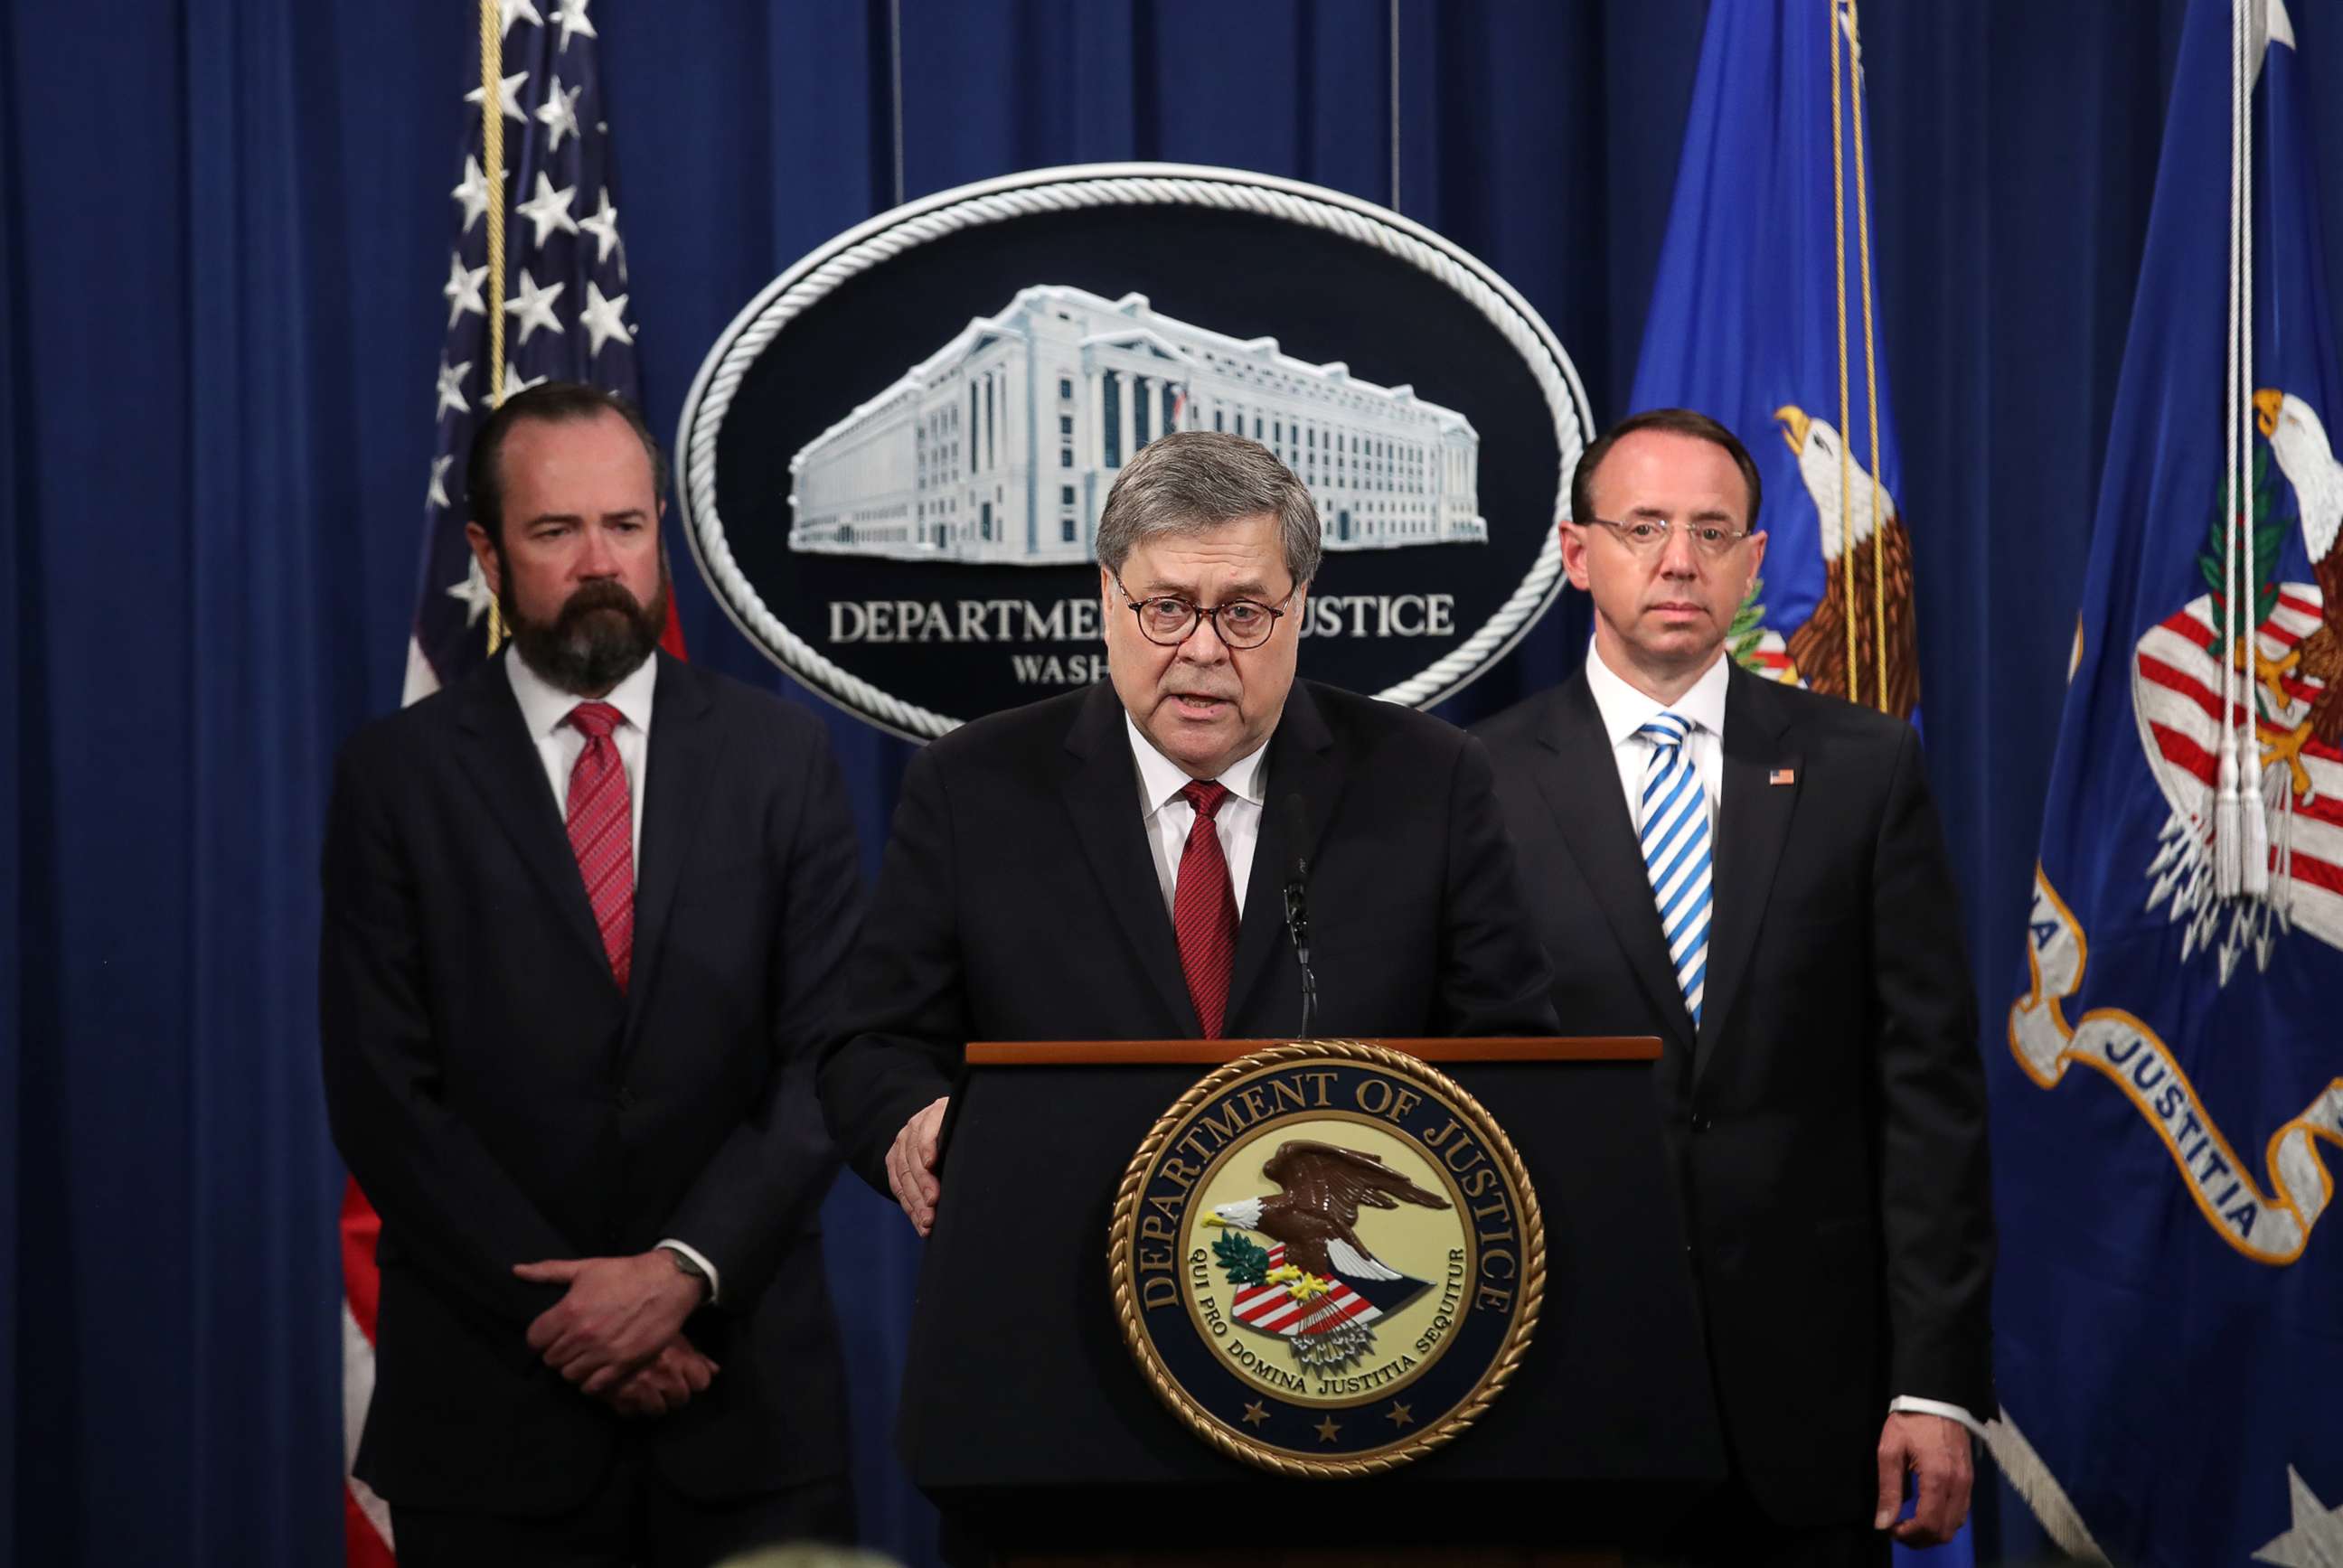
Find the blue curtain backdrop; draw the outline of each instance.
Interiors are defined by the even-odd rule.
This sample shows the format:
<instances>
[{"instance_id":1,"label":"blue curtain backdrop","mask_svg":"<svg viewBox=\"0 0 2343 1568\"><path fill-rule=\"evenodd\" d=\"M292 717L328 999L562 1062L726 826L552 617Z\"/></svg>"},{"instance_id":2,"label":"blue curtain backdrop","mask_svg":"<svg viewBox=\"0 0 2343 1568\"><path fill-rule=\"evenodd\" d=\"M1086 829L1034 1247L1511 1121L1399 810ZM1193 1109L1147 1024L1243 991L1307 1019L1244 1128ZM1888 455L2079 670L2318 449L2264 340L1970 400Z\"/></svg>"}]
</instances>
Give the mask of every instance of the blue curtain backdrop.
<instances>
[{"instance_id":1,"label":"blue curtain backdrop","mask_svg":"<svg viewBox=\"0 0 2343 1568\"><path fill-rule=\"evenodd\" d=\"M319 821L335 745L397 699L416 568L471 8L461 0L370 7L257 0L15 0L0 11L0 1557L35 1564L334 1563L340 1553L337 1165L320 1109L312 1014ZM1877 262L1913 515L1932 770L1965 885L1968 934L1995 1050L2023 921L2115 375L2132 299L2181 4L2038 6L2007 3L1865 8ZM1237 165L1393 200L1393 10L1382 0L603 0L596 7L648 402L667 431L706 346L751 293L799 255L896 199L953 184L1038 166L1136 157ZM1706 9L1698 0L1398 0L1396 204L1499 268L1554 325L1604 421L1624 413ZM916 1553L926 1525L886 1454L895 1351L917 1255L890 1206L842 1189L829 1211L837 1276L851 1282L864 1513L878 1543ZM1568 598L1502 668L1450 706L1471 719L1562 676L1584 648L1585 605ZM908 749L830 714L874 860ZM784 689L690 576L678 589L695 658ZM2343 24L2307 5L2294 18L2310 80L2343 83ZM2315 145L2343 147L2343 97L2313 98ZM2343 221L2338 156L2325 167L2327 222Z\"/></svg>"}]
</instances>

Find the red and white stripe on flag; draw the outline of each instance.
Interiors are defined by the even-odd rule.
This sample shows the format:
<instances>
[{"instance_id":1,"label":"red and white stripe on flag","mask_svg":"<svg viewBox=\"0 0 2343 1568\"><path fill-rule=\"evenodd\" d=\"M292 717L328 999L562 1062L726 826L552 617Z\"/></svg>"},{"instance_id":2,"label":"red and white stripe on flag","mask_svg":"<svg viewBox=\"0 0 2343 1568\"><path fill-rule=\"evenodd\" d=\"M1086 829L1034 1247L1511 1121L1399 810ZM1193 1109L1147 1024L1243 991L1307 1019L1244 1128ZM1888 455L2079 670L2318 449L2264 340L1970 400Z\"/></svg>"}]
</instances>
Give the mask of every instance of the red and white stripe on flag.
<instances>
[{"instance_id":1,"label":"red and white stripe on flag","mask_svg":"<svg viewBox=\"0 0 2343 1568\"><path fill-rule=\"evenodd\" d=\"M1327 1291L1306 1301L1295 1300L1285 1282L1240 1287L1232 1297L1232 1311L1240 1322L1262 1332L1290 1336L1321 1334L1343 1322L1370 1323L1381 1316L1380 1312L1342 1281L1329 1279ZM1284 1265L1286 1246L1281 1242L1270 1249L1269 1267L1272 1271Z\"/></svg>"},{"instance_id":2,"label":"red and white stripe on flag","mask_svg":"<svg viewBox=\"0 0 2343 1568\"><path fill-rule=\"evenodd\" d=\"M342 1319L346 1480L345 1506L347 1560L351 1568L393 1568L395 1562L387 1506L351 1472L374 1385L374 1351L379 1284L375 1253L380 1221L354 1179L347 1182L338 1227L345 1292Z\"/></svg>"}]
</instances>

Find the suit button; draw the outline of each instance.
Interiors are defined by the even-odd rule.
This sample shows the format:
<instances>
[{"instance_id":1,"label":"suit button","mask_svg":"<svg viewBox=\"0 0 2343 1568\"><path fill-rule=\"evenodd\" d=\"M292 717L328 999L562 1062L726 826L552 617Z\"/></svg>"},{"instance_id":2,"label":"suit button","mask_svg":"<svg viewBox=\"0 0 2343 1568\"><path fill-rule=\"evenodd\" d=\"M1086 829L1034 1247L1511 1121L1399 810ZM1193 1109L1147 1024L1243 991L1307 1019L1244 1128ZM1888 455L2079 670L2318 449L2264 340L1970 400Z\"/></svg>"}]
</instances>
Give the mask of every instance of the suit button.
<instances>
[{"instance_id":1,"label":"suit button","mask_svg":"<svg viewBox=\"0 0 2343 1568\"><path fill-rule=\"evenodd\" d=\"M1691 1119L1690 1124L1692 1131L1697 1133L1704 1133L1713 1128L1712 1119L1704 1113L1695 1112Z\"/></svg>"},{"instance_id":2,"label":"suit button","mask_svg":"<svg viewBox=\"0 0 2343 1568\"><path fill-rule=\"evenodd\" d=\"M624 1111L631 1108L635 1098L629 1089L622 1087L616 1091L615 1103L619 1110Z\"/></svg>"}]
</instances>

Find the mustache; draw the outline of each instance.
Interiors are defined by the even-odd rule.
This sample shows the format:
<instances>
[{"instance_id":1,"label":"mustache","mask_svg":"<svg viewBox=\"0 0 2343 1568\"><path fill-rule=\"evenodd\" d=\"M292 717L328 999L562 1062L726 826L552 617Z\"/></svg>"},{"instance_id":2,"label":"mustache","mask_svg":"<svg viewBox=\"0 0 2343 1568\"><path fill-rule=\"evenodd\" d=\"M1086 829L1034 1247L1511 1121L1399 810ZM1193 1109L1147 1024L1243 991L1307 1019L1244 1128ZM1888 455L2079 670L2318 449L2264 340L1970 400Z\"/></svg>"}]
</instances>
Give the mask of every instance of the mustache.
<instances>
[{"instance_id":1,"label":"mustache","mask_svg":"<svg viewBox=\"0 0 2343 1568\"><path fill-rule=\"evenodd\" d=\"M564 604L556 619L557 630L569 630L588 615L603 610L611 610L630 616L639 616L644 607L622 584L611 578L586 583L575 591Z\"/></svg>"}]
</instances>

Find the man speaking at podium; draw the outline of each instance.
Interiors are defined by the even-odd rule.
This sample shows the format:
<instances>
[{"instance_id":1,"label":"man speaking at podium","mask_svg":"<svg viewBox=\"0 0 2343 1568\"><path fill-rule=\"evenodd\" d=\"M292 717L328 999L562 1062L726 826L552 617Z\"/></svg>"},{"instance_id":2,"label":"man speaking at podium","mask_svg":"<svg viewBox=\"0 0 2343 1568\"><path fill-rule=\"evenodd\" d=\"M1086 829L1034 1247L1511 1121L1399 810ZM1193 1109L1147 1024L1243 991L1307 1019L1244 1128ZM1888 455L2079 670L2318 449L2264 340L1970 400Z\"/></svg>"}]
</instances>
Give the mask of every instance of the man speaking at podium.
<instances>
[{"instance_id":1,"label":"man speaking at podium","mask_svg":"<svg viewBox=\"0 0 2343 1568\"><path fill-rule=\"evenodd\" d=\"M1321 1035L1401 1037L1553 1034L1547 977L1480 743L1432 717L1293 677L1304 601L1321 555L1320 522L1307 488L1266 447L1232 433L1165 434L1122 468L1102 510L1096 548L1111 683L975 720L925 748L907 772L872 910L852 962L849 1025L825 1055L819 1090L831 1130L851 1164L928 1233L940 1195L937 1140L951 1083L968 1040L1246 1038L1289 1035L1302 1025L1303 979L1287 925L1289 902L1306 902Z\"/></svg>"},{"instance_id":2,"label":"man speaking at podium","mask_svg":"<svg viewBox=\"0 0 2343 1568\"><path fill-rule=\"evenodd\" d=\"M1697 1281L1732 1480L1720 1497L1687 1515L1675 1546L1700 1563L1884 1563L1906 1473L1915 1477L1918 1506L1893 1538L1921 1546L1950 1535L1966 1511L1972 1472L1966 1418L1992 1414L1988 1315L1992 1231L1975 1000L1959 937L1957 902L1914 730L1893 717L1747 674L1725 654L1724 637L1764 558L1758 471L1730 430L1697 413L1665 409L1629 418L1587 449L1574 477L1564 566L1595 605L1594 643L1582 673L1483 726L1554 970L1556 1008L1573 1032L1659 1035L1655 1084Z\"/></svg>"}]
</instances>

